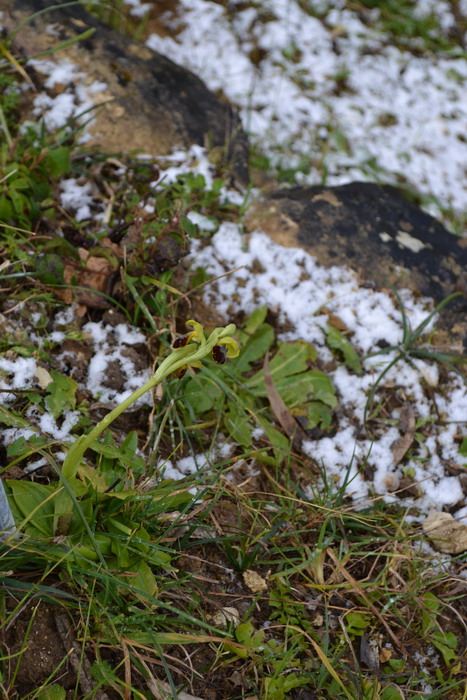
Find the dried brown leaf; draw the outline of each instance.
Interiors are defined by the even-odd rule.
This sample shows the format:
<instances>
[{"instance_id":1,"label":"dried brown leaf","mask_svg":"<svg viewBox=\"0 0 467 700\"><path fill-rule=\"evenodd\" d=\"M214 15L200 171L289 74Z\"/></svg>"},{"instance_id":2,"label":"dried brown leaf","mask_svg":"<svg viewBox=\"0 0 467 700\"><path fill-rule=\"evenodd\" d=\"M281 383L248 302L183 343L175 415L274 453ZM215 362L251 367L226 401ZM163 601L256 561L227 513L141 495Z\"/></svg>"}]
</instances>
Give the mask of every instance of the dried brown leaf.
<instances>
[{"instance_id":1,"label":"dried brown leaf","mask_svg":"<svg viewBox=\"0 0 467 700\"><path fill-rule=\"evenodd\" d=\"M411 404L407 402L403 405L401 410L399 428L403 435L394 442L391 447L395 467L402 460L411 446L414 440L416 423L414 410Z\"/></svg>"}]
</instances>

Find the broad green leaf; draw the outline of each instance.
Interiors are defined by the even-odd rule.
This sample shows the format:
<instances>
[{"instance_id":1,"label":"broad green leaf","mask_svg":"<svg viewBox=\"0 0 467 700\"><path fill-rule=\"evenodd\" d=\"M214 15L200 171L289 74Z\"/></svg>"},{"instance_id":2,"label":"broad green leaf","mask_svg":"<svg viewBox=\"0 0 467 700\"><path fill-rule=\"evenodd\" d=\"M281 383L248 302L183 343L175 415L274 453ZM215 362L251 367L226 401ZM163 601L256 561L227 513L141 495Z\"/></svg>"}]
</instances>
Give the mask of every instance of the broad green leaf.
<instances>
[{"instance_id":1,"label":"broad green leaf","mask_svg":"<svg viewBox=\"0 0 467 700\"><path fill-rule=\"evenodd\" d=\"M403 700L403 697L398 689L392 686L387 686L382 689L380 698L383 700Z\"/></svg>"},{"instance_id":2,"label":"broad green leaf","mask_svg":"<svg viewBox=\"0 0 467 700\"><path fill-rule=\"evenodd\" d=\"M460 455L464 457L467 457L467 438L463 438L463 439L460 445L459 450Z\"/></svg>"},{"instance_id":3,"label":"broad green leaf","mask_svg":"<svg viewBox=\"0 0 467 700\"><path fill-rule=\"evenodd\" d=\"M256 631L251 622L246 622L236 626L235 634L237 641L249 649L254 649L263 644L265 635L264 630Z\"/></svg>"},{"instance_id":4,"label":"broad green leaf","mask_svg":"<svg viewBox=\"0 0 467 700\"><path fill-rule=\"evenodd\" d=\"M109 485L105 479L101 476L95 468L87 465L82 462L78 468L78 473L81 478L86 480L91 487L98 493L104 493L107 489Z\"/></svg>"},{"instance_id":5,"label":"broad green leaf","mask_svg":"<svg viewBox=\"0 0 467 700\"><path fill-rule=\"evenodd\" d=\"M13 207L9 199L4 195L0 195L0 220L7 222L13 217Z\"/></svg>"},{"instance_id":6,"label":"broad green leaf","mask_svg":"<svg viewBox=\"0 0 467 700\"><path fill-rule=\"evenodd\" d=\"M430 639L434 646L435 646L442 652L445 662L448 663L452 660L457 659L457 655L453 653L458 646L458 640L454 633L450 632L445 632L439 631L430 635ZM450 650L451 655L445 650ZM448 660L446 657L446 655L450 657ZM440 648L445 647L444 651Z\"/></svg>"},{"instance_id":7,"label":"broad green leaf","mask_svg":"<svg viewBox=\"0 0 467 700\"><path fill-rule=\"evenodd\" d=\"M304 675L299 676L294 672L271 678L266 678L264 682L265 686L265 696L270 700L285 700L288 696L289 691L295 688L307 685L310 681L310 678Z\"/></svg>"},{"instance_id":8,"label":"broad green leaf","mask_svg":"<svg viewBox=\"0 0 467 700\"><path fill-rule=\"evenodd\" d=\"M13 204L14 209L17 214L20 215L28 209L28 198L24 195L10 188L9 192L9 196Z\"/></svg>"},{"instance_id":9,"label":"broad green leaf","mask_svg":"<svg viewBox=\"0 0 467 700\"><path fill-rule=\"evenodd\" d=\"M76 405L76 393L78 386L75 380L51 369L50 371L53 381L47 387L48 396L46 398L45 402L48 409L52 414L55 419L68 410L73 410Z\"/></svg>"},{"instance_id":10,"label":"broad green leaf","mask_svg":"<svg viewBox=\"0 0 467 700\"><path fill-rule=\"evenodd\" d=\"M56 491L54 487L31 482L15 480L5 480L10 492L10 497L9 499L13 514L18 526L20 526L22 521L28 517L28 521L25 527L27 532L32 535L35 534L32 529L42 536L51 536L53 532L54 499L49 497Z\"/></svg>"},{"instance_id":11,"label":"broad green leaf","mask_svg":"<svg viewBox=\"0 0 467 700\"><path fill-rule=\"evenodd\" d=\"M337 399L334 386L330 378L325 374L319 370L309 370L308 372L281 380L276 383L276 388L283 399L286 405L290 408L303 404L310 400L321 401L332 408L337 407Z\"/></svg>"},{"instance_id":12,"label":"broad green leaf","mask_svg":"<svg viewBox=\"0 0 467 700\"><path fill-rule=\"evenodd\" d=\"M275 458L279 464L290 454L290 441L284 434L272 426L273 425L264 419L260 419L260 424L272 446L274 451Z\"/></svg>"},{"instance_id":13,"label":"broad green leaf","mask_svg":"<svg viewBox=\"0 0 467 700\"><path fill-rule=\"evenodd\" d=\"M212 409L215 405L223 396L223 392L213 379L198 372L195 376L190 378L186 384L183 393L183 401L189 403L195 413L200 414ZM216 372L217 368L215 368L211 371Z\"/></svg>"},{"instance_id":14,"label":"broad green leaf","mask_svg":"<svg viewBox=\"0 0 467 700\"><path fill-rule=\"evenodd\" d=\"M128 566L124 572L118 575L118 578L124 583L144 593L149 596L156 596L158 592L157 583L155 577L147 563L141 559L138 562L138 563Z\"/></svg>"},{"instance_id":15,"label":"broad green leaf","mask_svg":"<svg viewBox=\"0 0 467 700\"><path fill-rule=\"evenodd\" d=\"M35 264L35 271L38 278L45 284L51 285L62 284L64 283L63 273L64 271L64 263L60 256L54 253L49 253L51 254L42 255L37 258Z\"/></svg>"},{"instance_id":16,"label":"broad green leaf","mask_svg":"<svg viewBox=\"0 0 467 700\"><path fill-rule=\"evenodd\" d=\"M251 369L251 364L264 357L266 353L272 345L274 341L274 329L267 323L261 325L249 339L242 345L239 357L230 363L231 370L237 373L242 373Z\"/></svg>"},{"instance_id":17,"label":"broad green leaf","mask_svg":"<svg viewBox=\"0 0 467 700\"><path fill-rule=\"evenodd\" d=\"M248 414L236 404L229 402L229 408L224 414L224 425L230 436L236 443L246 448L250 447L252 443L252 426L250 418Z\"/></svg>"},{"instance_id":18,"label":"broad green leaf","mask_svg":"<svg viewBox=\"0 0 467 700\"><path fill-rule=\"evenodd\" d=\"M91 675L94 680L99 683L104 684L116 684L119 680L117 675L113 667L105 661L94 662L91 668Z\"/></svg>"},{"instance_id":19,"label":"broad green leaf","mask_svg":"<svg viewBox=\"0 0 467 700\"><path fill-rule=\"evenodd\" d=\"M307 428L311 429L318 426L325 430L331 426L332 420L332 412L331 408L320 401L312 401L307 404L307 415L308 423Z\"/></svg>"},{"instance_id":20,"label":"broad green leaf","mask_svg":"<svg viewBox=\"0 0 467 700\"><path fill-rule=\"evenodd\" d=\"M314 347L305 341L297 341L289 343L281 343L277 352L273 358L269 361L269 367L272 379L277 388L279 381L287 377L305 372L308 368L308 362L316 359L317 353ZM267 396L267 392L264 383L264 378L262 369L244 383L259 396ZM261 393L256 392L257 386L261 386ZM263 352L262 357L266 354Z\"/></svg>"},{"instance_id":21,"label":"broad green leaf","mask_svg":"<svg viewBox=\"0 0 467 700\"><path fill-rule=\"evenodd\" d=\"M25 419L11 411L0 405L0 424L8 426L8 427L23 428L29 429L37 433L37 427L30 425Z\"/></svg>"},{"instance_id":22,"label":"broad green leaf","mask_svg":"<svg viewBox=\"0 0 467 700\"><path fill-rule=\"evenodd\" d=\"M242 344L246 343L249 338L256 332L265 321L267 314L267 306L262 306L254 311L247 319L244 324L243 329L238 330L236 334Z\"/></svg>"},{"instance_id":23,"label":"broad green leaf","mask_svg":"<svg viewBox=\"0 0 467 700\"><path fill-rule=\"evenodd\" d=\"M138 433L134 430L128 434L120 446L120 450L128 455L134 455L138 447Z\"/></svg>"},{"instance_id":24,"label":"broad green leaf","mask_svg":"<svg viewBox=\"0 0 467 700\"><path fill-rule=\"evenodd\" d=\"M64 146L60 146L49 150L44 159L48 171L53 178L58 178L70 171L71 164L70 163L70 149Z\"/></svg>"},{"instance_id":25,"label":"broad green leaf","mask_svg":"<svg viewBox=\"0 0 467 700\"><path fill-rule=\"evenodd\" d=\"M423 604L430 610L435 612L440 608L441 602L439 598L431 592L429 591L423 595Z\"/></svg>"},{"instance_id":26,"label":"broad green leaf","mask_svg":"<svg viewBox=\"0 0 467 700\"><path fill-rule=\"evenodd\" d=\"M361 636L369 625L370 621L368 617L365 613L357 612L350 612L345 615L345 623L347 631L350 635Z\"/></svg>"},{"instance_id":27,"label":"broad green leaf","mask_svg":"<svg viewBox=\"0 0 467 700\"><path fill-rule=\"evenodd\" d=\"M32 435L27 439L20 437L13 441L7 448L7 457L16 457L31 454L35 452L35 448L43 448L49 441L46 437L39 435Z\"/></svg>"},{"instance_id":28,"label":"broad green leaf","mask_svg":"<svg viewBox=\"0 0 467 700\"><path fill-rule=\"evenodd\" d=\"M53 684L53 685L44 690L38 697L37 695L37 700L66 700L66 691L61 685L57 684Z\"/></svg>"},{"instance_id":29,"label":"broad green leaf","mask_svg":"<svg viewBox=\"0 0 467 700\"><path fill-rule=\"evenodd\" d=\"M306 403L311 400L322 401L334 409L337 404L337 399L332 381L328 376L319 370L307 370L309 371L289 376L275 377L274 382L276 388L286 405L289 409ZM253 387L248 380L246 384L251 389L255 396L263 397L267 397L267 392L263 377L261 377L261 382L257 382Z\"/></svg>"},{"instance_id":30,"label":"broad green leaf","mask_svg":"<svg viewBox=\"0 0 467 700\"><path fill-rule=\"evenodd\" d=\"M326 329L326 341L329 346L341 353L344 359L344 363L354 372L359 375L363 374L360 358L347 338L336 328L334 326L328 325Z\"/></svg>"},{"instance_id":31,"label":"broad green leaf","mask_svg":"<svg viewBox=\"0 0 467 700\"><path fill-rule=\"evenodd\" d=\"M11 184L11 188L18 190L26 190L30 189L30 181L28 181L28 179L20 177L14 179Z\"/></svg>"}]
</instances>

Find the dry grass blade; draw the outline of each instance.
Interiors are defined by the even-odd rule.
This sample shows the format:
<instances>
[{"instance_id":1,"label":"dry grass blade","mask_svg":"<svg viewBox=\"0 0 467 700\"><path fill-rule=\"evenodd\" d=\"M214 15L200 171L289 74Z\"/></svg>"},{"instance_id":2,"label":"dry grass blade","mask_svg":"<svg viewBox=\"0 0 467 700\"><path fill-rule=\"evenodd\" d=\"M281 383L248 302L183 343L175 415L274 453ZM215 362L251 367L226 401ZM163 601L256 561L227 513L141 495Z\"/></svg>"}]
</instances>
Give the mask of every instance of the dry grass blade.
<instances>
[{"instance_id":1,"label":"dry grass blade","mask_svg":"<svg viewBox=\"0 0 467 700\"><path fill-rule=\"evenodd\" d=\"M98 700L109 700L108 695L103 691L95 691L95 683L92 678L91 673L91 665L86 655L82 653L82 650L79 644L74 638L74 634L72 626L65 614L57 614L55 617L56 626L66 652L69 656L69 661L74 671L79 676L79 685L83 695L91 694Z\"/></svg>"},{"instance_id":2,"label":"dry grass blade","mask_svg":"<svg viewBox=\"0 0 467 700\"><path fill-rule=\"evenodd\" d=\"M33 82L25 70L21 65L14 57L4 44L3 42L0 42L0 51L6 58L16 70L35 92L37 91L35 86Z\"/></svg>"},{"instance_id":3,"label":"dry grass blade","mask_svg":"<svg viewBox=\"0 0 467 700\"><path fill-rule=\"evenodd\" d=\"M368 607L379 620L386 630L389 636L397 648L403 653L405 657L408 657L408 652L402 643L394 633L383 617L368 597L363 589L359 585L357 581L353 578L337 558L332 548L326 550L328 555L351 586L357 595L363 599Z\"/></svg>"}]
</instances>

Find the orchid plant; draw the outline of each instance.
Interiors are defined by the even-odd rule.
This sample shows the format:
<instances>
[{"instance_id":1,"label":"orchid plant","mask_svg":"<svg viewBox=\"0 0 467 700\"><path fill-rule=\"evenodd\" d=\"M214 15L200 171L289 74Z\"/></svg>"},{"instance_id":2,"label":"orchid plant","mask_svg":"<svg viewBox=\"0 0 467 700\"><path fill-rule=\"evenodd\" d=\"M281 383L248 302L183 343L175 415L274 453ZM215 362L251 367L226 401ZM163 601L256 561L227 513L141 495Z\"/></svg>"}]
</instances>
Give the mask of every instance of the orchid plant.
<instances>
[{"instance_id":1,"label":"orchid plant","mask_svg":"<svg viewBox=\"0 0 467 700\"><path fill-rule=\"evenodd\" d=\"M71 447L62 467L61 476L65 486L59 493L55 503L54 514L54 531L56 535L66 534L69 528L73 503L69 490L76 493L78 484L77 473L85 452L110 424L115 420L128 408L147 392L151 390L170 374L176 373L181 379L189 367L200 367L202 360L211 355L218 364L223 364L227 358L233 358L239 355L239 347L237 341L232 337L236 329L234 324L214 329L207 338L202 325L194 320L188 320L187 326L192 327L192 331L175 339L171 353L160 365L151 379L134 392L109 413L86 435L80 436Z\"/></svg>"}]
</instances>

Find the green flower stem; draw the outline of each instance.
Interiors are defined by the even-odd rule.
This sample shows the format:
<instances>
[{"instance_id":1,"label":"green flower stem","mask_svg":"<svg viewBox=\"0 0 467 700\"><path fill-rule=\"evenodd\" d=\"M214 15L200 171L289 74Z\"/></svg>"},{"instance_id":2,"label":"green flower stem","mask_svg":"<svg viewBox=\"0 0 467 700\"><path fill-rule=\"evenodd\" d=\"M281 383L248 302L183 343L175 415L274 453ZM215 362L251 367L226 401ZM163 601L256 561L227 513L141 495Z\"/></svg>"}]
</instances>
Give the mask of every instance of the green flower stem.
<instances>
[{"instance_id":1,"label":"green flower stem","mask_svg":"<svg viewBox=\"0 0 467 700\"><path fill-rule=\"evenodd\" d=\"M55 535L66 535L71 524L73 505L73 500L70 495L70 489L75 493L78 485L76 475L85 452L109 425L142 396L156 386L168 375L182 368L200 365L200 361L210 354L216 345L226 345L228 356L238 356L238 346L235 340L230 337L235 331L235 324L230 324L225 328L216 328L206 340L201 324L194 321L188 321L187 325L194 327L192 334L192 341L182 347L173 349L171 353L161 364L153 376L144 384L104 417L91 431L88 435L84 435L77 439L70 449L61 469L61 477L67 486L58 492L54 507L54 523L53 527Z\"/></svg>"},{"instance_id":2,"label":"green flower stem","mask_svg":"<svg viewBox=\"0 0 467 700\"><path fill-rule=\"evenodd\" d=\"M76 475L78 467L85 452L109 425L142 396L156 386L169 374L180 368L189 362L188 358L192 359L193 353L196 349L194 346L173 351L171 355L164 360L155 373L145 384L136 390L120 404L107 414L91 431L88 435L80 437L72 446L62 466L62 474L64 478L71 479ZM176 357L173 356L177 353Z\"/></svg>"},{"instance_id":3,"label":"green flower stem","mask_svg":"<svg viewBox=\"0 0 467 700\"><path fill-rule=\"evenodd\" d=\"M76 475L81 460L85 452L104 430L130 406L148 391L152 389L170 374L185 366L192 366L198 363L212 352L213 347L224 339L232 335L235 331L235 324L230 324L225 328L216 328L206 341L203 334L197 341L199 345L192 343L184 347L176 349L163 361L151 379L133 393L120 404L106 415L91 431L88 435L80 437L71 448L62 466L62 474L65 479L73 479Z\"/></svg>"}]
</instances>

